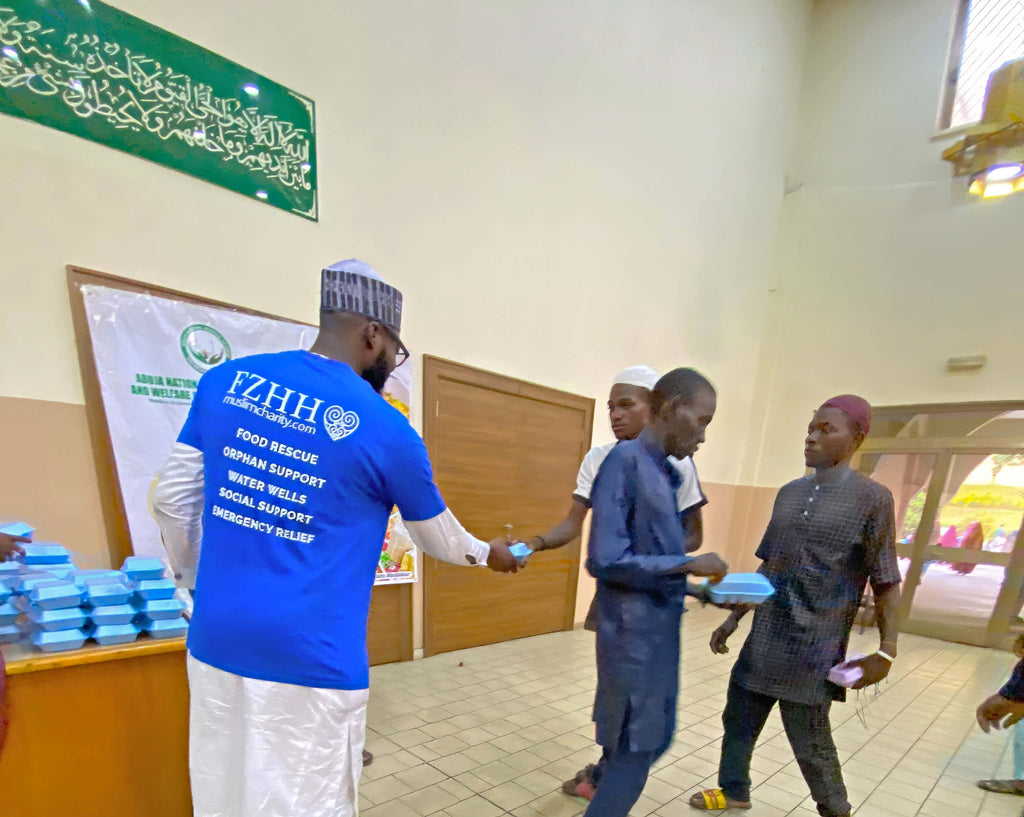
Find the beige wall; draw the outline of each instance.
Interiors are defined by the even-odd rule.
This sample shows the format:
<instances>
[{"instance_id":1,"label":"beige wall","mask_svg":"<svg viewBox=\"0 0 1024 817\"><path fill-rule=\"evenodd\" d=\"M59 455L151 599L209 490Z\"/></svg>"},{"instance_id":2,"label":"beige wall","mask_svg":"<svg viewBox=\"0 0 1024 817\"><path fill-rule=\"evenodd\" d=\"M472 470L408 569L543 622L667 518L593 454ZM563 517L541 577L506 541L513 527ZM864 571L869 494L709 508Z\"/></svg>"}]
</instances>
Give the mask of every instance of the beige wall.
<instances>
[{"instance_id":1,"label":"beige wall","mask_svg":"<svg viewBox=\"0 0 1024 817\"><path fill-rule=\"evenodd\" d=\"M83 567L107 567L111 562L100 506L99 488L84 406L53 402L0 397L0 449L3 453L4 466L0 471L0 517L26 520L36 525L36 541L58 541L79 554L78 563Z\"/></svg>"},{"instance_id":2,"label":"beige wall","mask_svg":"<svg viewBox=\"0 0 1024 817\"><path fill-rule=\"evenodd\" d=\"M640 361L663 369L686 363L705 369L721 389L720 428L700 459L705 480L736 484L749 444L759 336L767 310L772 248L796 117L811 0L583 1L476 3L463 0L328 3L298 0L286 8L266 0L184 1L122 0L120 7L310 95L317 102L321 222L314 224L143 160L15 118L0 116L0 232L0 288L6 311L0 330L0 397L78 406L83 401L64 280L64 264L72 263L304 320L315 318L318 269L350 255L365 258L407 296L406 342L415 349L603 400L612 373ZM96 489L83 472L71 499L8 469L0 481L0 515L29 516L99 559L103 557ZM51 441L29 416L5 415L5 439L26 459L36 459ZM67 444L82 456L84 413L69 413ZM595 429L595 443L611 439L603 417ZM73 508L81 530L63 528Z\"/></svg>"},{"instance_id":3,"label":"beige wall","mask_svg":"<svg viewBox=\"0 0 1024 817\"><path fill-rule=\"evenodd\" d=\"M1024 311L1024 275L1020 274L1020 238L1024 215L1024 196L988 201L966 200L963 181L952 183L948 164L938 158L952 138L933 139L952 19L953 0L824 0L815 4L805 77L797 162L782 214L772 303L764 336L756 402L765 430L752 483L774 487L800 474L803 433L811 410L837 391L858 391L877 404L1013 399L1024 397L1024 365L1017 316ZM989 366L977 376L951 376L944 371L947 357L970 354L988 354Z\"/></svg>"},{"instance_id":4,"label":"beige wall","mask_svg":"<svg viewBox=\"0 0 1024 817\"><path fill-rule=\"evenodd\" d=\"M0 198L5 251L0 258L0 288L8 308L0 334L7 356L0 370L0 395L76 403L82 400L62 271L69 262L305 320L315 319L318 269L326 263L354 255L367 259L406 292L409 346L539 383L603 397L611 373L638 360L663 368L684 362L699 364L723 387L722 423L736 430L709 447L704 466L708 478L733 483L746 438L757 334L764 313L771 246L797 98L808 6L803 0L597 2L474 3L465 1L328 3L299 0L282 16L279 5L244 2L125 0L120 6L310 95L317 102L322 219L317 225L145 161L16 118L0 116L0 176L8 193Z\"/></svg>"}]
</instances>

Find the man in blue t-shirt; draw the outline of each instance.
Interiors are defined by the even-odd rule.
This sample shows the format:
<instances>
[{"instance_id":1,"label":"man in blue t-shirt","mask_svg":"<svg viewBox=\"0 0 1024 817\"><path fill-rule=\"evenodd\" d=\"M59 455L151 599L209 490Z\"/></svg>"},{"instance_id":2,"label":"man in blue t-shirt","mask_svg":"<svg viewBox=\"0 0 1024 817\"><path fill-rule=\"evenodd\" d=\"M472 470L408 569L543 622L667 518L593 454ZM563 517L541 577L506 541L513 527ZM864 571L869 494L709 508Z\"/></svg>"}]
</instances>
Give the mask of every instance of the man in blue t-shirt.
<instances>
[{"instance_id":1,"label":"man in blue t-shirt","mask_svg":"<svg viewBox=\"0 0 1024 817\"><path fill-rule=\"evenodd\" d=\"M391 510L397 505L412 540L429 555L460 565L485 565L498 572L515 572L517 563L503 538L487 544L468 534L446 507L436 487L424 443L405 417L379 395L390 373L409 356L400 339L402 296L362 262L349 260L323 270L320 332L311 349L253 356L225 362L202 377L188 417L156 487L154 509L176 577L196 593L188 643L191 699L190 761L195 817L347 817L354 814L364 739L369 680L366 629L374 577Z\"/></svg>"}]
</instances>

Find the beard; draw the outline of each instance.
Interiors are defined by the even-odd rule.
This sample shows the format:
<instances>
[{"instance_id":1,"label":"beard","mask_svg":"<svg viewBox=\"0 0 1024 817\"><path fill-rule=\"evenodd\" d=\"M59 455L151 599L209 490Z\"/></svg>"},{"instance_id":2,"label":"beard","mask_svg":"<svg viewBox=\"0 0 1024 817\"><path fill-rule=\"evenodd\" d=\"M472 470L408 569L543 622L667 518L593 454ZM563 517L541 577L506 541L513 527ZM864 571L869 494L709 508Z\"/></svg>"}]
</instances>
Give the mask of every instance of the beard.
<instances>
[{"instance_id":1,"label":"beard","mask_svg":"<svg viewBox=\"0 0 1024 817\"><path fill-rule=\"evenodd\" d=\"M378 394L382 393L385 385L391 373L391 368L386 353L382 350L380 354L371 366L363 370L360 375Z\"/></svg>"}]
</instances>

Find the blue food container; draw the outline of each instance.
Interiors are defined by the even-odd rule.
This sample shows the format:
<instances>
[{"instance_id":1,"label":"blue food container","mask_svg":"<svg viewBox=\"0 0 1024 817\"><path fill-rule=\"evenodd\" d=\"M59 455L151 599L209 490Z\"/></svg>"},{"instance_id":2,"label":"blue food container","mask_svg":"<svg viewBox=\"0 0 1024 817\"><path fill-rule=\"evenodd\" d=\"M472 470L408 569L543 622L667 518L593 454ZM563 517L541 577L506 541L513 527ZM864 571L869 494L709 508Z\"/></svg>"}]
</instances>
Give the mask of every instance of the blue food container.
<instances>
[{"instance_id":1,"label":"blue food container","mask_svg":"<svg viewBox=\"0 0 1024 817\"><path fill-rule=\"evenodd\" d=\"M737 573L727 575L722 581L716 584L706 584L712 602L718 604L760 604L774 594L774 589L766 577L758 573Z\"/></svg>"},{"instance_id":2,"label":"blue food container","mask_svg":"<svg viewBox=\"0 0 1024 817\"><path fill-rule=\"evenodd\" d=\"M46 652L55 652L79 649L84 645L87 635L83 629L75 629L49 632L45 631L36 631L31 638L31 642L39 649Z\"/></svg>"},{"instance_id":3,"label":"blue food container","mask_svg":"<svg viewBox=\"0 0 1024 817\"><path fill-rule=\"evenodd\" d=\"M165 566L159 559L138 557L127 557L121 570L131 581L153 580L165 578Z\"/></svg>"},{"instance_id":4,"label":"blue food container","mask_svg":"<svg viewBox=\"0 0 1024 817\"><path fill-rule=\"evenodd\" d=\"M24 565L45 565L66 564L70 562L70 555L67 549L56 543L49 542L45 543L26 544L22 546L25 552L19 559Z\"/></svg>"},{"instance_id":5,"label":"blue food container","mask_svg":"<svg viewBox=\"0 0 1024 817\"><path fill-rule=\"evenodd\" d=\"M16 643L20 641L22 637L21 629L15 623L8 625L0 625L0 644L9 643Z\"/></svg>"},{"instance_id":6,"label":"blue food container","mask_svg":"<svg viewBox=\"0 0 1024 817\"><path fill-rule=\"evenodd\" d=\"M39 567L40 571L48 573L54 578L65 580L71 580L72 575L76 569L72 562L67 564L41 565Z\"/></svg>"},{"instance_id":7,"label":"blue food container","mask_svg":"<svg viewBox=\"0 0 1024 817\"><path fill-rule=\"evenodd\" d=\"M136 624L117 624L97 626L89 629L90 637L102 646L108 646L133 642L138 637L140 629Z\"/></svg>"},{"instance_id":8,"label":"blue food container","mask_svg":"<svg viewBox=\"0 0 1024 817\"><path fill-rule=\"evenodd\" d=\"M83 628L86 623L86 613L79 607L45 610L32 606L28 612L28 617L36 629L49 632L63 630Z\"/></svg>"},{"instance_id":9,"label":"blue food container","mask_svg":"<svg viewBox=\"0 0 1024 817\"><path fill-rule=\"evenodd\" d=\"M96 608L101 608L105 606L118 606L126 604L132 596L132 591L119 580L113 579L98 579L87 581L84 586L85 602Z\"/></svg>"},{"instance_id":10,"label":"blue food container","mask_svg":"<svg viewBox=\"0 0 1024 817\"><path fill-rule=\"evenodd\" d=\"M180 617L185 610L185 606L179 599L163 599L165 600L142 601L136 600L133 604L138 613L154 621L174 619Z\"/></svg>"},{"instance_id":11,"label":"blue food container","mask_svg":"<svg viewBox=\"0 0 1024 817\"><path fill-rule=\"evenodd\" d=\"M68 577L78 585L84 587L87 582L99 579L114 580L123 582L124 576L120 571L105 569L74 569Z\"/></svg>"},{"instance_id":12,"label":"blue food container","mask_svg":"<svg viewBox=\"0 0 1024 817\"><path fill-rule=\"evenodd\" d=\"M159 620L155 621L144 616L140 621L140 625L143 630L149 633L152 638L174 638L187 636L189 623L182 616L175 619Z\"/></svg>"},{"instance_id":13,"label":"blue food container","mask_svg":"<svg viewBox=\"0 0 1024 817\"><path fill-rule=\"evenodd\" d=\"M0 533L2 533L17 537L26 537L31 538L34 533L34 528L26 522L11 522L0 526Z\"/></svg>"},{"instance_id":14,"label":"blue food container","mask_svg":"<svg viewBox=\"0 0 1024 817\"><path fill-rule=\"evenodd\" d=\"M157 580L143 580L131 583L137 598L141 601L161 600L173 598L177 587L172 579L159 579Z\"/></svg>"},{"instance_id":15,"label":"blue food container","mask_svg":"<svg viewBox=\"0 0 1024 817\"><path fill-rule=\"evenodd\" d=\"M96 607L88 613L89 619L97 626L119 625L130 624L137 615L136 609L130 603L117 605Z\"/></svg>"},{"instance_id":16,"label":"blue food container","mask_svg":"<svg viewBox=\"0 0 1024 817\"><path fill-rule=\"evenodd\" d=\"M9 603L0 604L0 626L8 626L14 624L20 612L15 606Z\"/></svg>"},{"instance_id":17,"label":"blue food container","mask_svg":"<svg viewBox=\"0 0 1024 817\"><path fill-rule=\"evenodd\" d=\"M38 571L25 571L18 577L17 582L13 589L15 595L24 596L28 596L39 585L62 580L55 579L53 575L46 572Z\"/></svg>"},{"instance_id":18,"label":"blue food container","mask_svg":"<svg viewBox=\"0 0 1024 817\"><path fill-rule=\"evenodd\" d=\"M77 607L82 603L84 592L71 581L52 580L48 582L41 582L34 587L29 594L32 603L44 610L53 610L71 607Z\"/></svg>"},{"instance_id":19,"label":"blue food container","mask_svg":"<svg viewBox=\"0 0 1024 817\"><path fill-rule=\"evenodd\" d=\"M509 547L510 553L520 562L522 562L532 555L533 551L526 543L518 543Z\"/></svg>"}]
</instances>

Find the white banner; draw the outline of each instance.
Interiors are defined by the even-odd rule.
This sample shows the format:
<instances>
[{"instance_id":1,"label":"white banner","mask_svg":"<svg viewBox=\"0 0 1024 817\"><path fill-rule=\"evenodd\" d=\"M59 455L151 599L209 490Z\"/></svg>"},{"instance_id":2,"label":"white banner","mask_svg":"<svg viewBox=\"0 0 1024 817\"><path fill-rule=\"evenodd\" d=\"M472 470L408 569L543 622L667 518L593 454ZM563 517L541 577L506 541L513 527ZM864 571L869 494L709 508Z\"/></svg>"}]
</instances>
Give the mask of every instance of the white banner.
<instances>
[{"instance_id":1,"label":"white banner","mask_svg":"<svg viewBox=\"0 0 1024 817\"><path fill-rule=\"evenodd\" d=\"M250 355L301 348L308 349L316 337L317 328L219 308L88 284L82 290L98 377L134 554L167 559L149 501L157 476L186 418L198 380L204 372L226 360ZM416 553L396 511L391 518L377 569L377 584L416 582ZM385 398L408 416L411 399L411 365L405 364L387 382Z\"/></svg>"}]
</instances>

